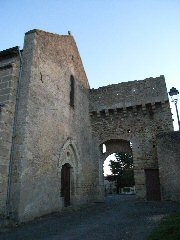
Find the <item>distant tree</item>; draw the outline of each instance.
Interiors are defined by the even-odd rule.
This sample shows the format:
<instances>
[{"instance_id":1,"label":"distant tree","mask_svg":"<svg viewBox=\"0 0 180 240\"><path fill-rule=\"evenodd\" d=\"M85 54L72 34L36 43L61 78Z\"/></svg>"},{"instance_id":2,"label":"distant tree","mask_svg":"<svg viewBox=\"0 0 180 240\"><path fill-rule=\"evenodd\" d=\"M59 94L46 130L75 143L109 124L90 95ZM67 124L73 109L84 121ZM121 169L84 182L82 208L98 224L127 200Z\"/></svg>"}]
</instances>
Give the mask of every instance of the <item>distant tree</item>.
<instances>
[{"instance_id":1,"label":"distant tree","mask_svg":"<svg viewBox=\"0 0 180 240\"><path fill-rule=\"evenodd\" d=\"M111 175L107 175L105 176L105 180L108 180L109 182L114 181L116 180L116 176L112 174Z\"/></svg>"},{"instance_id":2,"label":"distant tree","mask_svg":"<svg viewBox=\"0 0 180 240\"><path fill-rule=\"evenodd\" d=\"M133 156L123 152L120 152L115 154L116 160L110 160L110 164L109 164L111 172L112 172L112 177L110 177L116 181L117 193L119 193L119 189L125 187L130 187L134 186L135 182L134 181L133 162Z\"/></svg>"}]
</instances>

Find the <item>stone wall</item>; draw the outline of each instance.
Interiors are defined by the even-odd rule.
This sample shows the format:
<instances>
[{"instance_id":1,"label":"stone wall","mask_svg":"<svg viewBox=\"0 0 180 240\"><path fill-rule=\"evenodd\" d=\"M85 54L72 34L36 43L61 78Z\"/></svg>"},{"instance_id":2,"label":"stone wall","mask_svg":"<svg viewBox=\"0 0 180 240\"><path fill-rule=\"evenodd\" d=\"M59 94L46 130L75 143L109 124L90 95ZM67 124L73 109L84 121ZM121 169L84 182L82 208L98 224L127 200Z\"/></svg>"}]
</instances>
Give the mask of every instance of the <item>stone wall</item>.
<instances>
[{"instance_id":1,"label":"stone wall","mask_svg":"<svg viewBox=\"0 0 180 240\"><path fill-rule=\"evenodd\" d=\"M9 215L19 221L27 221L39 216L56 211L61 211L64 206L65 197L62 193L62 170L65 165L69 167L70 181L70 195L71 205L83 204L92 201L102 200L104 191L103 163L108 154L116 150L131 152L131 143L134 162L134 169L137 195L142 198L146 198L145 170L150 169L158 169L156 135L163 132L169 132L173 130L171 114L164 76L131 82L116 84L96 89L89 89L89 85L73 35L62 36L37 30L33 30L26 33L23 51L22 62L19 49L17 47L0 52L0 192L0 214ZM166 183L164 179L165 174L164 165L161 172L161 182L166 196ZM103 154L102 149L103 142L107 147L107 152ZM159 152L160 160L163 155ZM160 141L157 149L161 147Z\"/></svg>"},{"instance_id":2,"label":"stone wall","mask_svg":"<svg viewBox=\"0 0 180 240\"><path fill-rule=\"evenodd\" d=\"M45 214L55 211L60 211L63 207L63 197L61 197L61 169L64 163L68 163L71 167L72 180L71 193L71 204L80 204L97 199L98 195L97 191L98 187L98 167L95 156L96 149L93 145L89 115L89 109L88 96L89 86L79 54L74 40L72 36L61 36L37 30L33 30L26 34L23 52L23 59L22 76L20 90L19 108L16 129L16 136L14 142L15 151L13 157L13 171L11 193L11 203L13 216L20 221L26 221ZM70 106L70 100L71 84L70 80L73 75L74 81L74 106Z\"/></svg>"},{"instance_id":3,"label":"stone wall","mask_svg":"<svg viewBox=\"0 0 180 240\"><path fill-rule=\"evenodd\" d=\"M180 203L180 132L169 132L171 133L166 133L158 135L157 138L157 146L158 158L159 166L160 180L162 197L164 200L168 200L179 201Z\"/></svg>"},{"instance_id":4,"label":"stone wall","mask_svg":"<svg viewBox=\"0 0 180 240\"><path fill-rule=\"evenodd\" d=\"M124 82L117 84L110 85L98 88L99 89L90 89L90 112L96 111L100 111L104 109L121 109L134 106L144 105L149 103L162 102L167 101L167 96L165 80L163 74L159 77L155 78L148 78L144 80Z\"/></svg>"},{"instance_id":5,"label":"stone wall","mask_svg":"<svg viewBox=\"0 0 180 240\"><path fill-rule=\"evenodd\" d=\"M10 165L9 167L11 152L12 139L14 122L15 104L16 100L17 86L19 71L19 67L20 63L18 47L13 48L9 49L0 52L0 214L6 214L6 204L8 192L8 177L9 171Z\"/></svg>"},{"instance_id":6,"label":"stone wall","mask_svg":"<svg viewBox=\"0 0 180 240\"><path fill-rule=\"evenodd\" d=\"M173 130L172 119L172 115L170 109L166 86L164 77L161 76L157 78L150 78L143 81L135 81L117 84L90 90L90 113L94 136L98 139L99 146L109 140L117 139L121 140L125 140L132 143L132 148L134 163L134 171L137 196L144 199L146 198L145 169L158 169L156 142L156 135L161 132L168 132ZM103 185L103 163L107 155L103 153L100 158L100 168L101 182Z\"/></svg>"}]
</instances>

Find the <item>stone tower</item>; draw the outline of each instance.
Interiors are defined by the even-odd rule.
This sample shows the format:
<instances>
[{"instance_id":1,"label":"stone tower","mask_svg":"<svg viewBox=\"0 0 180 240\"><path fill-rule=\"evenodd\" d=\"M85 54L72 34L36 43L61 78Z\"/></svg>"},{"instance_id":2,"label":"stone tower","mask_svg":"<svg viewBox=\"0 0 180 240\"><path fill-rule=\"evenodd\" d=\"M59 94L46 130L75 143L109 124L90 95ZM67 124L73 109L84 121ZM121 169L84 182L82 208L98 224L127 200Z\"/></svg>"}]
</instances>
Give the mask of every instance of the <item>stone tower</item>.
<instances>
[{"instance_id":1,"label":"stone tower","mask_svg":"<svg viewBox=\"0 0 180 240\"><path fill-rule=\"evenodd\" d=\"M96 148L92 139L90 119L89 118L89 103L88 99L89 85L77 47L73 38L71 35L61 36L37 30L33 30L26 33L22 57L22 66L18 67L21 63L20 58L21 56L17 49L11 49L1 52L1 56L9 59L1 61L1 78L6 90L1 90L4 95L1 102L1 120L3 124L3 131L7 130L2 137L0 155L3 157L0 163L6 169L0 174L3 178L3 190L1 200L1 213L8 214L19 221L26 221L50 212L59 211L65 206L85 203L89 201L95 201L98 197L98 167L95 155L97 155ZM6 87L6 82L14 84L13 87ZM11 110L11 115L7 112Z\"/></svg>"}]
</instances>

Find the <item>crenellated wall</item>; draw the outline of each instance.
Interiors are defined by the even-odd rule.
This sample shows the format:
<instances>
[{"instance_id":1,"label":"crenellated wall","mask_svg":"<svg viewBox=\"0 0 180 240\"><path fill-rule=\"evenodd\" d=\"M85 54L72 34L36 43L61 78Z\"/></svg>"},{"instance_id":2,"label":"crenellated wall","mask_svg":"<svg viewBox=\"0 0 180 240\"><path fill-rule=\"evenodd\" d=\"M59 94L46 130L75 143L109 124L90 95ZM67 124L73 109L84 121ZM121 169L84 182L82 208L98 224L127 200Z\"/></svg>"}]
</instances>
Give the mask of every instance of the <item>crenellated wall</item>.
<instances>
[{"instance_id":1,"label":"crenellated wall","mask_svg":"<svg viewBox=\"0 0 180 240\"><path fill-rule=\"evenodd\" d=\"M134 168L136 187L137 196L145 199L147 194L145 174L145 169L158 169L156 142L156 135L161 132L168 132L173 130L172 119L164 76L161 76L157 78L151 78L143 80L117 84L90 90L90 113L94 136L98 139L100 146L107 141L116 139L128 141L132 143L132 147L134 163ZM100 158L100 164L101 178L103 182L103 171L102 166L107 154L102 154ZM121 149L121 144L118 148Z\"/></svg>"}]
</instances>

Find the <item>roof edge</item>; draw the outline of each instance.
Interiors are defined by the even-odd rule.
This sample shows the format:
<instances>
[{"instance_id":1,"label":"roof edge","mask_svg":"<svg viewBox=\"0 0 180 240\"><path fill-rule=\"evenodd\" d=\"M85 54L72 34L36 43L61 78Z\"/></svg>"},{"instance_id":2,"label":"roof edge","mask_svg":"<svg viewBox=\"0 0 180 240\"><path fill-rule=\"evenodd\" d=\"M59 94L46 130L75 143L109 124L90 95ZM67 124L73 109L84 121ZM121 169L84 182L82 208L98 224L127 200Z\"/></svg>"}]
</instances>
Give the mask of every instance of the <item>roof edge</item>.
<instances>
[{"instance_id":1,"label":"roof edge","mask_svg":"<svg viewBox=\"0 0 180 240\"><path fill-rule=\"evenodd\" d=\"M50 32L38 29L33 29L31 30L30 30L24 34L26 35L34 33L45 33L51 35L59 36L68 37L73 37L73 36L69 30L67 35L62 35L55 33Z\"/></svg>"},{"instance_id":2,"label":"roof edge","mask_svg":"<svg viewBox=\"0 0 180 240\"><path fill-rule=\"evenodd\" d=\"M19 53L19 48L20 47L16 46L8 49L6 49L2 51L0 51L0 58L8 57L12 57L18 55Z\"/></svg>"}]
</instances>

